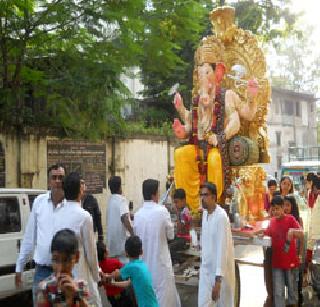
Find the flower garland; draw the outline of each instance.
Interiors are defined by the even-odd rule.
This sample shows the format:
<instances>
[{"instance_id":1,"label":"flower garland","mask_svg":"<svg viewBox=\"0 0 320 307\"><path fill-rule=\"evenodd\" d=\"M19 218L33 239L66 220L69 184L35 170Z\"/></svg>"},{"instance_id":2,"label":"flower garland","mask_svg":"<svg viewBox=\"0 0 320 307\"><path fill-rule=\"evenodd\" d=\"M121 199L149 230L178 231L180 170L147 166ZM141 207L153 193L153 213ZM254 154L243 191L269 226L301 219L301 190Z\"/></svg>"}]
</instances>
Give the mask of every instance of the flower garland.
<instances>
[{"instance_id":1,"label":"flower garland","mask_svg":"<svg viewBox=\"0 0 320 307\"><path fill-rule=\"evenodd\" d=\"M228 154L227 149L227 142L224 130L225 106L225 89L221 89L220 85L217 85L214 105L212 117L212 123L211 132L215 134L218 142L217 146L220 152L222 160L222 167L224 183L224 187L229 186L231 181L231 172ZM196 160L198 163L198 167L200 179L200 186L207 180L207 174L208 168L207 157L209 150L213 147L207 141L199 142L198 135L198 118L199 94L193 98L192 113L192 133L189 139L189 144L195 144L195 152ZM200 154L200 149L204 150L203 151L203 158Z\"/></svg>"}]
</instances>

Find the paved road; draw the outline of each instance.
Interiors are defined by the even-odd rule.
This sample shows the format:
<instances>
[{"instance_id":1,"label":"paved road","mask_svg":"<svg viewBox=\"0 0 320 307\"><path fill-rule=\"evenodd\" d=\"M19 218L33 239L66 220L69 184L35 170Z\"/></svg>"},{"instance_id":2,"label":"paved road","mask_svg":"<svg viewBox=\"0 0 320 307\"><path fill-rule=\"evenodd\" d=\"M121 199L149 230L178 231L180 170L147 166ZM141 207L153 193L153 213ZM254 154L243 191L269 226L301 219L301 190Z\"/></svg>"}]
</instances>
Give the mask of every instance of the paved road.
<instances>
[{"instance_id":1,"label":"paved road","mask_svg":"<svg viewBox=\"0 0 320 307\"><path fill-rule=\"evenodd\" d=\"M241 291L241 296L240 307L262 307L266 296L266 292L264 284L263 268L245 265L240 265ZM263 255L262 248L253 246L237 246L235 252L238 258L242 257L258 263L262 263L263 259ZM311 287L307 288L304 288L303 292L304 294L304 307L319 307L320 303L317 298Z\"/></svg>"},{"instance_id":2,"label":"paved road","mask_svg":"<svg viewBox=\"0 0 320 307\"><path fill-rule=\"evenodd\" d=\"M240 265L241 292L240 307L262 307L266 298L266 291L264 281L263 268L261 267L246 265ZM263 260L263 256L262 247L248 246L236 246L235 253L238 258L249 260L252 262L262 264ZM178 285L178 291L179 291L182 303L182 307L197 307L197 287L184 286ZM311 300L307 299L308 295L307 291L305 291L306 302L302 307L319 307L320 303L314 294Z\"/></svg>"},{"instance_id":3,"label":"paved road","mask_svg":"<svg viewBox=\"0 0 320 307\"><path fill-rule=\"evenodd\" d=\"M240 269L241 291L240 307L256 307L263 306L265 300L267 295L264 283L263 267L252 266L248 265L240 265ZM235 254L237 258L245 259L251 262L259 264L263 264L263 252L262 247L250 246L235 246Z\"/></svg>"},{"instance_id":4,"label":"paved road","mask_svg":"<svg viewBox=\"0 0 320 307\"><path fill-rule=\"evenodd\" d=\"M254 266L244 265L240 265L241 291L240 307L263 307L263 304L266 297L266 293L263 276L263 268ZM263 259L262 247L246 246L236 246L235 253L238 258L249 260L256 263L262 263ZM181 297L182 307L197 307L197 287L177 285L177 287ZM30 297L19 297L14 300L6 301L0 301L0 306L4 306L8 307L13 306L22 306L27 307L31 306ZM303 307L319 307L320 303L315 296L311 300L307 300ZM109 306L105 297L103 296L104 306ZM307 291L305 291L305 298L309 297Z\"/></svg>"}]
</instances>

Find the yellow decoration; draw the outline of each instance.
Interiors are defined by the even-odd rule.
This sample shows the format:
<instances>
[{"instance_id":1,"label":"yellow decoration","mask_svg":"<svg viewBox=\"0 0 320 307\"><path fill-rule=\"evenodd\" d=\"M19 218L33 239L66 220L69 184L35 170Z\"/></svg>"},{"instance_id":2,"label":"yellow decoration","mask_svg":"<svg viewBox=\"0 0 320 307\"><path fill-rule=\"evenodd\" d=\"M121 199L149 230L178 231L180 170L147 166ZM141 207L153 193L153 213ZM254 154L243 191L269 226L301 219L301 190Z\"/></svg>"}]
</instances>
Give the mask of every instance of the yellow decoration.
<instances>
[{"instance_id":1,"label":"yellow decoration","mask_svg":"<svg viewBox=\"0 0 320 307\"><path fill-rule=\"evenodd\" d=\"M213 26L213 34L203 38L194 56L195 64L193 72L193 98L199 94L199 81L198 67L204 63L215 63L222 62L225 66L225 74L221 84L223 88L233 90L240 98L241 103L247 103L247 84L249 80L256 79L259 85L258 94L255 98L258 108L253 121L240 120L240 129L237 135L249 138L259 146L259 163L269 163L268 144L266 121L267 109L271 94L270 84L266 76L266 63L264 55L258 41L251 32L238 28L234 22L235 10L231 7L220 7L210 12L210 19ZM187 201L193 213L196 213L200 203L199 194L199 186L200 182L196 149L196 145L186 145L175 150L175 180L177 188L185 188L187 195ZM241 180L241 210L240 214L249 219L255 220L261 217L261 209L263 190L262 179L264 175L262 168L257 166L245 166L241 167L232 167L231 179L240 176ZM208 150L208 180L217 184L219 200L223 189L223 176L220 152L216 147ZM240 77L234 74L234 66L244 67L244 72ZM203 154L200 148L200 159ZM260 178L258 182L256 175Z\"/></svg>"},{"instance_id":2,"label":"yellow decoration","mask_svg":"<svg viewBox=\"0 0 320 307\"><path fill-rule=\"evenodd\" d=\"M210 64L221 62L223 59L224 46L223 45L220 41L213 37L205 37L207 38L203 38L200 44L195 53L195 66L201 65L204 63L212 63Z\"/></svg>"},{"instance_id":3,"label":"yellow decoration","mask_svg":"<svg viewBox=\"0 0 320 307\"><path fill-rule=\"evenodd\" d=\"M197 212L200 203L199 194L199 188L200 180L198 172L198 163L195 158L196 156L196 149L195 145L190 144L182 147L177 148L174 153L175 167L175 176L176 188L184 188L187 192L187 202L192 212ZM208 165L209 165L207 174L208 178L208 181L214 182L217 186L217 190L218 198L220 198L223 190L222 169L221 156L217 148L212 148L208 154ZM200 158L202 158L204 153L200 149Z\"/></svg>"},{"instance_id":4,"label":"yellow decoration","mask_svg":"<svg viewBox=\"0 0 320 307\"><path fill-rule=\"evenodd\" d=\"M271 95L271 89L269 81L266 77L266 61L263 51L254 35L249 31L238 28L234 23L234 8L225 6L215 9L210 13L210 17L213 28L214 35L208 37L209 42L215 40L220 42L224 45L223 58L223 62L226 68L226 75L232 74L231 68L235 65L241 65L245 67L247 73L241 79L247 81L251 79L256 79L259 84L259 90L256 99L258 105L258 109L254 120L249 122L242 119L239 135L246 136L258 144L260 155L259 163L270 163L270 158L268 151L268 143L266 121L268 105ZM244 101L247 99L246 86L239 86L235 80L225 77L222 83L223 88L231 89L239 95ZM194 86L197 87L196 83Z\"/></svg>"},{"instance_id":5,"label":"yellow decoration","mask_svg":"<svg viewBox=\"0 0 320 307\"><path fill-rule=\"evenodd\" d=\"M265 179L265 172L263 168L259 166L243 166L239 167L232 167L232 176L235 178L239 178L239 192L240 190L238 202L239 206L239 214L243 217L250 222L263 219L263 211L264 209L263 196L266 190L263 184L263 180Z\"/></svg>"}]
</instances>

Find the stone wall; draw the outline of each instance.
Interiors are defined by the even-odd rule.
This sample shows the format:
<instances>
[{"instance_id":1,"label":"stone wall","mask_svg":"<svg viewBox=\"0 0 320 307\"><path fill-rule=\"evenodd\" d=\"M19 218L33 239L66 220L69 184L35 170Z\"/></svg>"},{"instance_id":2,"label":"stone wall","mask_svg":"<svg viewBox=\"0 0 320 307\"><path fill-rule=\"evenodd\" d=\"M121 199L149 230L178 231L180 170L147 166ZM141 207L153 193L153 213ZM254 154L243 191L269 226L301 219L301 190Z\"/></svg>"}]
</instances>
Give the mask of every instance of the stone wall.
<instances>
[{"instance_id":1,"label":"stone wall","mask_svg":"<svg viewBox=\"0 0 320 307\"><path fill-rule=\"evenodd\" d=\"M47 168L46 145L46 137L41 137L32 135L17 137L16 135L10 134L6 135L0 134L0 141L5 154L5 165L6 173L5 188L12 188L22 187L27 188L39 188L43 189L47 187L47 174L46 176Z\"/></svg>"},{"instance_id":2,"label":"stone wall","mask_svg":"<svg viewBox=\"0 0 320 307\"><path fill-rule=\"evenodd\" d=\"M128 138L110 138L103 141L106 147L106 178L108 178L113 174L121 176L123 184L123 192L127 199L133 201L135 211L142 205L142 183L144 179L153 178L160 181L160 196L165 192L165 187L166 177L169 171L173 169L173 158L174 146L168 138L164 137L139 136ZM25 135L21 136L0 134L0 140L5 156L5 188L15 188L19 187L28 188L36 188L47 189L47 140L58 139L51 136L45 136ZM101 194L96 194L102 213L102 220L105 227L106 216L107 200L110 194L106 186Z\"/></svg>"}]
</instances>

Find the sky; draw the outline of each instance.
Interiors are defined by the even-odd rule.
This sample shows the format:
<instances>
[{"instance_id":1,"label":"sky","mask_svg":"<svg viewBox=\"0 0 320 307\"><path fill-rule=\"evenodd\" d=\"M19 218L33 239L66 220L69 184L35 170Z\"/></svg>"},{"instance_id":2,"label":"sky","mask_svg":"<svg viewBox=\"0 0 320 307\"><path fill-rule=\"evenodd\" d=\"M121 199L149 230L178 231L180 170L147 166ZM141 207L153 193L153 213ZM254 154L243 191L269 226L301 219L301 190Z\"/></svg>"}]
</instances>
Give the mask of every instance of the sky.
<instances>
[{"instance_id":1,"label":"sky","mask_svg":"<svg viewBox=\"0 0 320 307\"><path fill-rule=\"evenodd\" d=\"M309 34L309 42L308 46L309 51L307 51L308 55L303 61L307 65L312 65L312 64L316 57L319 57L320 47L320 20L318 10L320 4L320 0L291 0L291 4L289 7L290 11L294 13L302 13L296 24L298 30L302 30L307 37ZM281 66L280 63L288 63L288 59L285 55L280 55L276 49L271 45L266 48L266 57L268 65L268 70L267 74L270 78L271 74L274 76L278 75L282 76L286 75L283 70L285 67ZM313 79L312 84L308 83L302 90L309 92L311 85L319 84L320 80ZM320 93L314 93L316 97L320 97ZM310 25L314 29L310 33ZM318 48L313 48L312 46L316 46Z\"/></svg>"},{"instance_id":2,"label":"sky","mask_svg":"<svg viewBox=\"0 0 320 307\"><path fill-rule=\"evenodd\" d=\"M319 10L320 0L291 0L292 5L291 6L293 12L304 12L299 21L299 29L304 30L308 25L313 26L314 30L311 36L311 39L317 48L313 49L318 52L320 49L320 25ZM320 91L319 93L315 93L315 97L320 98ZM319 99L318 106L320 103ZM317 81L320 82L320 80Z\"/></svg>"},{"instance_id":3,"label":"sky","mask_svg":"<svg viewBox=\"0 0 320 307\"><path fill-rule=\"evenodd\" d=\"M292 3L291 7L293 12L305 12L304 16L300 19L299 25L302 31L307 25L310 25L314 27L314 32L312 36L312 37L316 44L317 42L319 45L320 41L319 39L320 35L320 26L319 9L318 9L320 4L319 0L291 0Z\"/></svg>"}]
</instances>

